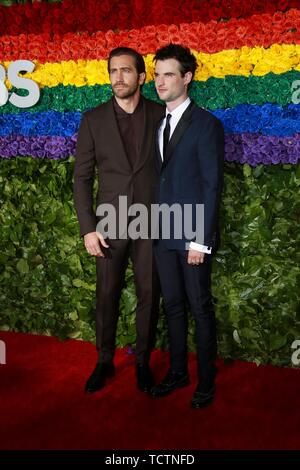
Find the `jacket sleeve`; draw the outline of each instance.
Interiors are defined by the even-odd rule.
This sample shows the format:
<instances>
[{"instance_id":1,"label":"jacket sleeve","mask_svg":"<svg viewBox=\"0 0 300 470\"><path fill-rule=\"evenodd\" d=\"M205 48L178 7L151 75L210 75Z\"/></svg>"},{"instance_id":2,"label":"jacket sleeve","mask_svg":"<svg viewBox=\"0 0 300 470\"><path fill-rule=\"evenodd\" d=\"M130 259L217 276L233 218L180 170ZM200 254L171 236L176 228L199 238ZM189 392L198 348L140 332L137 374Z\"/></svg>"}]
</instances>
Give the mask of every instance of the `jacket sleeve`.
<instances>
[{"instance_id":1,"label":"jacket sleeve","mask_svg":"<svg viewBox=\"0 0 300 470\"><path fill-rule=\"evenodd\" d=\"M78 134L75 159L74 178L74 201L80 228L80 235L82 236L90 232L94 232L96 229L96 216L93 207L93 188L95 173L95 152L94 141L89 126L87 117L83 114Z\"/></svg>"},{"instance_id":2,"label":"jacket sleeve","mask_svg":"<svg viewBox=\"0 0 300 470\"><path fill-rule=\"evenodd\" d=\"M214 247L216 243L216 237L218 218L219 207L220 205L223 182L224 150L224 132L222 124L218 119L209 119L201 134L199 139L198 156L200 170L202 201L204 205L204 239L203 244L209 247Z\"/></svg>"}]
</instances>

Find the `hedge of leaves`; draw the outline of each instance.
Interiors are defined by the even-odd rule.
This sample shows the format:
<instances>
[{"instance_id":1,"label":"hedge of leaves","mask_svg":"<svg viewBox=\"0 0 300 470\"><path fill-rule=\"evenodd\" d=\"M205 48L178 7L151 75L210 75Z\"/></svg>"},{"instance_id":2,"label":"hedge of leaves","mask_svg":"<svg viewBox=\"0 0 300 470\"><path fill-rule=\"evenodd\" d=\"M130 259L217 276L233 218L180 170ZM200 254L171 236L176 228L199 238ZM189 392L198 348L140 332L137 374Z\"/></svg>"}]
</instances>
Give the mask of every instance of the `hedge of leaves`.
<instances>
[{"instance_id":1,"label":"hedge of leaves","mask_svg":"<svg viewBox=\"0 0 300 470\"><path fill-rule=\"evenodd\" d=\"M291 345L294 339L299 339L300 321L297 315L297 280L299 285L299 231L297 224L300 215L299 198L300 166L280 165L254 168L233 163L225 163L225 183L222 213L222 246L214 261L213 287L218 321L219 353L224 358L242 358L258 362L290 365ZM43 333L94 341L95 268L93 259L88 257L78 236L78 225L74 210L72 197L73 158L57 162L27 158L18 158L1 162L0 191L0 277L1 329ZM135 343L135 299L131 268L126 273L127 286L122 293L117 341L118 347ZM157 347L166 348L167 340L164 316L161 315L157 338ZM194 348L193 334L194 326L191 320L189 331L189 347Z\"/></svg>"},{"instance_id":2,"label":"hedge of leaves","mask_svg":"<svg viewBox=\"0 0 300 470\"><path fill-rule=\"evenodd\" d=\"M74 0L0 0L0 61L5 70L10 62L23 58L36 62L34 73L25 75L39 84L41 92L40 102L31 109L17 109L9 102L0 107L0 279L1 299L0 328L57 335L94 341L95 266L84 250L79 236L72 198L73 157L81 113L107 100L111 94L106 61L111 49L120 45L132 46L144 56L147 70L147 82L143 89L147 98L156 99L153 82L153 55L158 48L170 42L182 43L193 49L199 65L190 94L196 103L217 115L223 122L226 134L225 156L226 170L222 214L223 245L214 261L213 286L218 321L219 351L224 358L243 358L259 362L291 365L291 345L295 339L300 339L300 322L297 312L299 276L298 233L299 201L300 110L297 92L300 73L300 19L299 0L184 0L122 1ZM135 343L135 299L131 268L126 274L127 284L121 301L117 340L119 347ZM161 314L156 346L167 347L167 337L164 318ZM191 320L189 331L189 347L194 348L194 326Z\"/></svg>"}]
</instances>

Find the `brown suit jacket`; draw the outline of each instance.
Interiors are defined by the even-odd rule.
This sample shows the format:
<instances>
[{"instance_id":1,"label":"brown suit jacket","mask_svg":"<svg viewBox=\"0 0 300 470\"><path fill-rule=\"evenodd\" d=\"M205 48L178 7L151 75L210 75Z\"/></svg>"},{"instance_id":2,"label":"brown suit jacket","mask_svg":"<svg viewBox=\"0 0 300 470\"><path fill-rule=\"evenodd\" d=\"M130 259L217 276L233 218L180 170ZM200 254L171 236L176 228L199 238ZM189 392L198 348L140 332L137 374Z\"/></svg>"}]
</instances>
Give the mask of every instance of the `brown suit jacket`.
<instances>
[{"instance_id":1,"label":"brown suit jacket","mask_svg":"<svg viewBox=\"0 0 300 470\"><path fill-rule=\"evenodd\" d=\"M156 103L141 97L144 101L145 125L140 155L133 169L127 157L119 131L112 100L97 107L83 114L78 135L76 153L74 177L74 201L80 227L81 236L96 230L97 219L93 202L93 186L96 168L98 173L98 191L96 201L96 207L102 203L111 203L118 211L118 199L120 195L127 196L128 206L133 203L142 203L149 207L154 200L154 193L157 175L155 169L155 136L157 124L164 115L164 107Z\"/></svg>"}]
</instances>

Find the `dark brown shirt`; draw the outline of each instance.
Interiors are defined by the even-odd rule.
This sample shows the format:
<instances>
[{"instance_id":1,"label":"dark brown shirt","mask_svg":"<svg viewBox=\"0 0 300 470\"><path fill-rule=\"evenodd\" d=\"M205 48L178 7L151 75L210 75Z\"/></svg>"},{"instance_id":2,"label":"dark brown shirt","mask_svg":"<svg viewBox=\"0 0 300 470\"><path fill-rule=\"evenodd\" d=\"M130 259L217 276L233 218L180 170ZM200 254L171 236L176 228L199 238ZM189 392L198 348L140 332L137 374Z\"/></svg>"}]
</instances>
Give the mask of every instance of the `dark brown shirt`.
<instances>
[{"instance_id":1,"label":"dark brown shirt","mask_svg":"<svg viewBox=\"0 0 300 470\"><path fill-rule=\"evenodd\" d=\"M144 130L144 108L142 99L140 99L138 104L133 113L128 113L123 110L117 103L116 99L113 100L114 109L120 133L124 146L127 156L132 168L134 168L140 154Z\"/></svg>"}]
</instances>

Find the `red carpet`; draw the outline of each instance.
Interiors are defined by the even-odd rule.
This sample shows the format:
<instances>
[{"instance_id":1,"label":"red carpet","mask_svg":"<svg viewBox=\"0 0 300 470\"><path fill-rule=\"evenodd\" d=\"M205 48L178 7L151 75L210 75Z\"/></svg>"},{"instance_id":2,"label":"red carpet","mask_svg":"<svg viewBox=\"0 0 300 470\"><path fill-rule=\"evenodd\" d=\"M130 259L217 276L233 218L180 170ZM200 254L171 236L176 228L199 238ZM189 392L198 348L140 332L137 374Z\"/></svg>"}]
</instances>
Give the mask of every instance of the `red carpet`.
<instances>
[{"instance_id":1,"label":"red carpet","mask_svg":"<svg viewBox=\"0 0 300 470\"><path fill-rule=\"evenodd\" d=\"M134 357L127 355L125 350L118 350L116 358L116 375L101 392L91 395L84 395L83 390L86 379L93 368L96 356L94 345L74 340L62 342L56 338L5 332L0 332L0 339L6 343L6 364L0 366L1 385L0 390L0 449L11 449L170 449L300 449L300 410L299 406L300 388L300 370L267 366L257 367L254 363L235 362L227 366L220 360L218 364L217 390L216 399L210 407L200 410L191 410L189 404L196 382L196 370L195 355L191 354L190 367L192 383L189 387L177 391L165 398L154 400L135 389ZM155 351L152 358L152 365L157 380L163 377L168 365L168 354Z\"/></svg>"}]
</instances>

